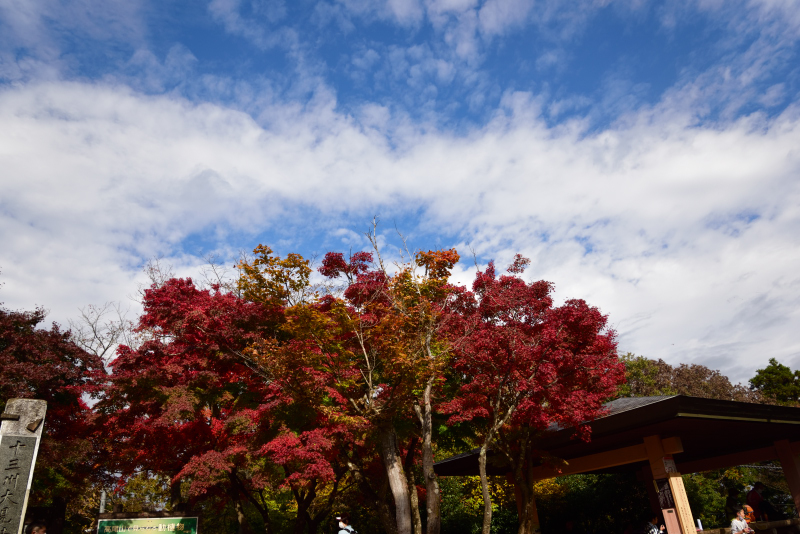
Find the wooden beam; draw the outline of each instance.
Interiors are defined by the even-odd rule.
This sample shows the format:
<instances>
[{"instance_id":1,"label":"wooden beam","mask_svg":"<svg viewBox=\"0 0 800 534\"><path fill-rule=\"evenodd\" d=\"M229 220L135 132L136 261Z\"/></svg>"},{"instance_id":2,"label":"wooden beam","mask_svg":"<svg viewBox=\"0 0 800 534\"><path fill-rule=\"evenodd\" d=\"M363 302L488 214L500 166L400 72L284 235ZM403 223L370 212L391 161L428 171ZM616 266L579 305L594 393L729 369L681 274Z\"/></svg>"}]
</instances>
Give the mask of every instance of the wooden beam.
<instances>
[{"instance_id":1,"label":"wooden beam","mask_svg":"<svg viewBox=\"0 0 800 534\"><path fill-rule=\"evenodd\" d=\"M685 474L720 469L735 466L759 462L777 459L778 454L774 446L769 446L763 448L740 452L688 462L684 462L677 464L678 471Z\"/></svg>"},{"instance_id":2,"label":"wooden beam","mask_svg":"<svg viewBox=\"0 0 800 534\"><path fill-rule=\"evenodd\" d=\"M533 469L533 480L539 480L553 478L557 476L582 473L632 463L649 460L645 444L641 444L566 460L563 465L558 468L546 466L538 466ZM683 452L683 448L679 437L672 437L660 441L666 455Z\"/></svg>"},{"instance_id":3,"label":"wooden beam","mask_svg":"<svg viewBox=\"0 0 800 534\"><path fill-rule=\"evenodd\" d=\"M662 447L664 450L665 454L671 455L674 454L678 454L684 452L682 442L680 437L675 436L662 439Z\"/></svg>"},{"instance_id":4,"label":"wooden beam","mask_svg":"<svg viewBox=\"0 0 800 534\"><path fill-rule=\"evenodd\" d=\"M644 445L651 470L652 475L654 479L662 479L668 477L664 463L664 458L667 453L664 451L661 437L657 435L652 435L644 437Z\"/></svg>"}]
</instances>

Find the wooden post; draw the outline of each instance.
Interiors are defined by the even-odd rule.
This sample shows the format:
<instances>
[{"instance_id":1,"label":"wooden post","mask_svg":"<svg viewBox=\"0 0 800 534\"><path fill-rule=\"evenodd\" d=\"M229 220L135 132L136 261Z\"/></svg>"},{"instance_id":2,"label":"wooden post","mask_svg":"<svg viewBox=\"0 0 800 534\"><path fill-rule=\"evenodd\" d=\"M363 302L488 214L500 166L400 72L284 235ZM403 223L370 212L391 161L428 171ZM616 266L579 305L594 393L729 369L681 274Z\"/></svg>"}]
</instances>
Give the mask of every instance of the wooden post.
<instances>
[{"instance_id":1,"label":"wooden post","mask_svg":"<svg viewBox=\"0 0 800 534\"><path fill-rule=\"evenodd\" d=\"M24 518L33 476L34 468L44 423L47 404L44 400L22 399L9 399L1 416L2 422L0 426L0 505L0 534L21 534L24 524Z\"/></svg>"},{"instance_id":2,"label":"wooden post","mask_svg":"<svg viewBox=\"0 0 800 534\"><path fill-rule=\"evenodd\" d=\"M651 469L647 467L644 467L641 472L641 476L647 490L648 497L653 514L657 515L662 511L659 505L658 494L654 482Z\"/></svg>"},{"instance_id":3,"label":"wooden post","mask_svg":"<svg viewBox=\"0 0 800 534\"><path fill-rule=\"evenodd\" d=\"M682 477L680 473L670 473L669 484L673 497L678 518L683 534L696 534L697 530L685 490Z\"/></svg>"},{"instance_id":4,"label":"wooden post","mask_svg":"<svg viewBox=\"0 0 800 534\"><path fill-rule=\"evenodd\" d=\"M782 440L774 443L775 448L791 493L797 510L800 511L800 464L796 455L793 454L791 445L788 440Z\"/></svg>"},{"instance_id":5,"label":"wooden post","mask_svg":"<svg viewBox=\"0 0 800 534\"><path fill-rule=\"evenodd\" d=\"M647 453L648 459L653 477L659 488L659 505L664 516L668 534L696 534L696 529L685 491L681 475L677 472L674 460L665 453L660 436L654 435L643 438ZM677 521L668 521L667 516L676 516Z\"/></svg>"}]
</instances>

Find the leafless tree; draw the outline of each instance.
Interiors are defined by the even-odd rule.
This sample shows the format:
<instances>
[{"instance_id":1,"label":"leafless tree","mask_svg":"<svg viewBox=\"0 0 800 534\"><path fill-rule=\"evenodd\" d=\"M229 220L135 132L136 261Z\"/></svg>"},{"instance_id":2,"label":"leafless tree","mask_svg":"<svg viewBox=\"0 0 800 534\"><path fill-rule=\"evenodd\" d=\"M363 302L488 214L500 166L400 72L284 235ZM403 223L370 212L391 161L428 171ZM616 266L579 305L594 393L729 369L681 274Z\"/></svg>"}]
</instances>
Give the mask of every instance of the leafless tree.
<instances>
[{"instance_id":1,"label":"leafless tree","mask_svg":"<svg viewBox=\"0 0 800 534\"><path fill-rule=\"evenodd\" d=\"M204 281L204 285L208 287L217 286L223 291L234 293L237 291L237 279L235 271L236 267L228 268L220 256L216 254L209 254L204 257L206 263L201 269L200 273Z\"/></svg>"},{"instance_id":2,"label":"leafless tree","mask_svg":"<svg viewBox=\"0 0 800 534\"><path fill-rule=\"evenodd\" d=\"M127 318L128 310L123 308L119 302L107 302L102 305L89 305L80 309L80 317L76 320L70 319L69 323L72 334L72 340L83 349L101 358L106 364L111 360L119 343L134 347L137 343L137 337L133 331L134 325L132 321Z\"/></svg>"},{"instance_id":3,"label":"leafless tree","mask_svg":"<svg viewBox=\"0 0 800 534\"><path fill-rule=\"evenodd\" d=\"M144 290L153 287L159 287L163 286L165 282L175 276L172 265L163 262L163 258L155 257L147 261L143 269L143 271L147 276L150 282L150 285L140 284L139 291L140 296L143 296Z\"/></svg>"}]
</instances>

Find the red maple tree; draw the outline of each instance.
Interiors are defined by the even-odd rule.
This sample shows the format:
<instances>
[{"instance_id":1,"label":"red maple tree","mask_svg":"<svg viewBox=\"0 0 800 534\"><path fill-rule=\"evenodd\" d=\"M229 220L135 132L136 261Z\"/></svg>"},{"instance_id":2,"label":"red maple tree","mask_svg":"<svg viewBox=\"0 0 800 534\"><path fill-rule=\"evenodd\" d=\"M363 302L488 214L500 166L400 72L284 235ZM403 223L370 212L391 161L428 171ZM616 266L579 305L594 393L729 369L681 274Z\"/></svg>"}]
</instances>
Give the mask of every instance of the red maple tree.
<instances>
[{"instance_id":1,"label":"red maple tree","mask_svg":"<svg viewBox=\"0 0 800 534\"><path fill-rule=\"evenodd\" d=\"M259 463L255 452L280 431L273 419L273 411L286 400L280 392L272 388L247 366L237 354L256 338L275 329L280 310L245 301L217 287L198 289L190 279L170 279L161 286L144 291L144 312L137 327L148 339L138 349L120 346L116 359L111 362L110 382L97 409L103 416L103 430L111 469L128 476L140 470L168 475L173 480L174 500L179 500L181 480L189 480L189 492L195 500L210 496L233 502L240 525L245 522L241 499L247 499L262 515L267 532L271 531L269 512L260 492L270 484L270 470Z\"/></svg>"},{"instance_id":2,"label":"red maple tree","mask_svg":"<svg viewBox=\"0 0 800 534\"><path fill-rule=\"evenodd\" d=\"M457 395L442 406L442 411L451 414L449 423L472 421L481 444L479 462L484 502L483 534L488 534L491 520L491 503L486 472L486 455L489 448L499 452L507 459L522 497L522 511L519 534L532 533L534 503L532 490L535 480L531 480L526 466L542 460L536 456L536 439L553 425L577 428L581 437L589 439L587 422L602 414L604 401L613 396L624 379L624 367L617 357L615 333L607 328L607 317L581 300L569 300L561 306L553 306L551 283L543 281L527 283L520 276L530 261L518 255L506 274L498 276L492 262L485 271L477 273L471 293L467 292L459 296L463 322L461 326L468 340L460 345L452 362L453 380L459 383Z\"/></svg>"},{"instance_id":3,"label":"red maple tree","mask_svg":"<svg viewBox=\"0 0 800 534\"><path fill-rule=\"evenodd\" d=\"M41 308L31 311L11 311L0 307L0 411L9 398L33 398L47 401L47 414L34 477L34 498L39 502L57 497L68 501L89 478L94 464L93 447L91 442L93 414L86 401L101 390L105 374L101 359L83 350L73 343L69 332L64 332L54 323L50 329L39 328L47 313Z\"/></svg>"}]
</instances>

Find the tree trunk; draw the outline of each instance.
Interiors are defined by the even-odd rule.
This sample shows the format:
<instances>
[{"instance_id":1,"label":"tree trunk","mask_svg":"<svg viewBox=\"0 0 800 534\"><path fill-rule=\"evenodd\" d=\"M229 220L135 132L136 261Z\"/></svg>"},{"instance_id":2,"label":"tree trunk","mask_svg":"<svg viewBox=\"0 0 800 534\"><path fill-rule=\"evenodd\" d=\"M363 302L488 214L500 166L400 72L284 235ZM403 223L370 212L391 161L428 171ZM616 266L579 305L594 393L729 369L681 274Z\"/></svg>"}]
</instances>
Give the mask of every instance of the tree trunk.
<instances>
[{"instance_id":1,"label":"tree trunk","mask_svg":"<svg viewBox=\"0 0 800 534\"><path fill-rule=\"evenodd\" d=\"M246 519L244 514L242 505L240 500L235 500L235 510L237 518L238 526L237 530L238 534L244 534L247 532L246 525Z\"/></svg>"},{"instance_id":2,"label":"tree trunk","mask_svg":"<svg viewBox=\"0 0 800 534\"><path fill-rule=\"evenodd\" d=\"M418 493L416 486L413 465L405 469L408 475L408 479L410 495L410 500L413 524L413 530L414 534L422 534L422 523L420 514Z\"/></svg>"},{"instance_id":3,"label":"tree trunk","mask_svg":"<svg viewBox=\"0 0 800 534\"><path fill-rule=\"evenodd\" d=\"M343 479L347 475L348 470L344 465L340 464L333 469L336 477L332 489L328 494L325 504L316 507L317 512L312 516L309 512L307 521L308 529L308 534L317 534L319 527L331 514L332 508L339 494L339 486Z\"/></svg>"},{"instance_id":4,"label":"tree trunk","mask_svg":"<svg viewBox=\"0 0 800 534\"><path fill-rule=\"evenodd\" d=\"M373 481L364 477L359 466L353 462L348 462L348 468L353 475L361 491L372 505L374 510L378 516L385 534L397 534L395 518L390 507L387 503L386 494L386 488L387 482L384 478L381 482L381 488L377 491L373 486Z\"/></svg>"},{"instance_id":5,"label":"tree trunk","mask_svg":"<svg viewBox=\"0 0 800 534\"><path fill-rule=\"evenodd\" d=\"M383 528L386 534L397 534L397 523L390 507L386 501L378 501L376 504L376 509Z\"/></svg>"},{"instance_id":6,"label":"tree trunk","mask_svg":"<svg viewBox=\"0 0 800 534\"><path fill-rule=\"evenodd\" d=\"M398 457L395 431L390 429L383 432L381 436L382 454L390 488L394 499L397 534L412 534L412 525L409 492L408 485L401 461Z\"/></svg>"},{"instance_id":7,"label":"tree trunk","mask_svg":"<svg viewBox=\"0 0 800 534\"><path fill-rule=\"evenodd\" d=\"M319 528L323 521L331 515L326 513L326 514L315 515L314 517L310 517L308 521L308 534L316 534L319 530Z\"/></svg>"},{"instance_id":8,"label":"tree trunk","mask_svg":"<svg viewBox=\"0 0 800 534\"><path fill-rule=\"evenodd\" d=\"M170 485L170 510L176 510L181 504L182 497L181 494L181 487L182 479L177 479L179 480L172 481Z\"/></svg>"},{"instance_id":9,"label":"tree trunk","mask_svg":"<svg viewBox=\"0 0 800 534\"><path fill-rule=\"evenodd\" d=\"M482 534L490 534L492 511L491 495L490 494L488 484L488 478L486 472L486 459L488 443L484 442L480 449L479 458L479 469L484 506L484 511L482 529Z\"/></svg>"},{"instance_id":10,"label":"tree trunk","mask_svg":"<svg viewBox=\"0 0 800 534\"><path fill-rule=\"evenodd\" d=\"M393 514L391 508L387 502L386 495L378 495L366 481L362 480L358 485L359 489L366 495L379 519L382 529L385 534L397 534L397 525Z\"/></svg>"},{"instance_id":11,"label":"tree trunk","mask_svg":"<svg viewBox=\"0 0 800 534\"><path fill-rule=\"evenodd\" d=\"M239 496L240 492L247 498L260 513L264 522L265 532L267 534L273 534L272 530L272 526L269 515L269 511L263 503L259 503L257 499L247 489L238 478L236 471L235 469L228 474L231 481L231 494L238 506L237 514L241 508ZM240 534L242 534L240 527Z\"/></svg>"},{"instance_id":12,"label":"tree trunk","mask_svg":"<svg viewBox=\"0 0 800 534\"><path fill-rule=\"evenodd\" d=\"M522 515L519 519L519 525L518 534L539 534L538 515L536 509L534 495L531 487L527 484L523 482L521 485L522 507Z\"/></svg>"},{"instance_id":13,"label":"tree trunk","mask_svg":"<svg viewBox=\"0 0 800 534\"><path fill-rule=\"evenodd\" d=\"M237 534L246 534L249 530L246 524L246 518L244 514L242 505L240 500L237 494L236 495L237 491L234 487L231 491L234 508L235 513L237 521Z\"/></svg>"},{"instance_id":14,"label":"tree trunk","mask_svg":"<svg viewBox=\"0 0 800 534\"><path fill-rule=\"evenodd\" d=\"M519 523L518 534L537 534L540 532L539 525L539 521L533 489L534 483L533 470L532 463L527 453L527 448L528 438L524 437L517 440L521 448L519 456L515 458L508 454L506 454L512 466L516 488L517 497L521 502L517 503L519 514Z\"/></svg>"},{"instance_id":15,"label":"tree trunk","mask_svg":"<svg viewBox=\"0 0 800 534\"><path fill-rule=\"evenodd\" d=\"M422 430L422 438L423 474L426 490L426 511L427 523L426 534L439 534L441 526L440 497L440 490L437 476L434 470L434 458L432 444L432 416L431 399L433 383L433 376L427 382L423 397L423 407L421 424Z\"/></svg>"},{"instance_id":16,"label":"tree trunk","mask_svg":"<svg viewBox=\"0 0 800 534\"><path fill-rule=\"evenodd\" d=\"M422 534L422 522L420 514L419 501L418 493L416 487L414 464L414 458L418 441L418 437L413 437L409 442L403 466L407 477L410 494L410 501L412 514L413 528L414 534Z\"/></svg>"},{"instance_id":17,"label":"tree trunk","mask_svg":"<svg viewBox=\"0 0 800 534\"><path fill-rule=\"evenodd\" d=\"M297 505L297 513L293 533L296 534L303 534L310 519L308 511L316 495L314 486L305 493L305 494L300 490L293 488L292 492L295 498Z\"/></svg>"}]
</instances>

